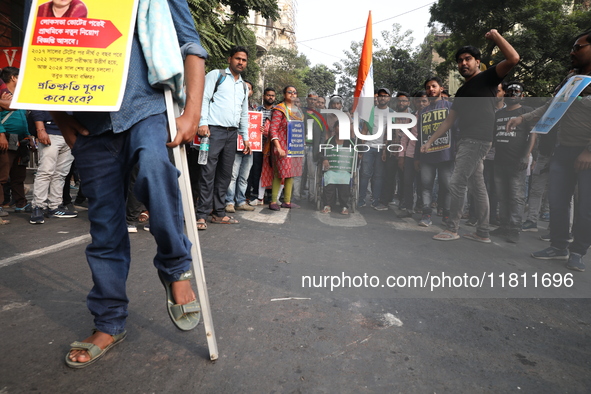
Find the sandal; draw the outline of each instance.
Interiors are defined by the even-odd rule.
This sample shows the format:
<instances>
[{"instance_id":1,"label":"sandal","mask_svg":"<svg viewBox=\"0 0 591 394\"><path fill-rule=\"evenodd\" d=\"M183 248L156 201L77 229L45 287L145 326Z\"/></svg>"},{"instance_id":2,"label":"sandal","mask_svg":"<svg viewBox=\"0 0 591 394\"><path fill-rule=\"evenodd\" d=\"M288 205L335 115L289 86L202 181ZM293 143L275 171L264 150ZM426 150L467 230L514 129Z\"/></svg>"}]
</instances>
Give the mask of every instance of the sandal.
<instances>
[{"instance_id":1,"label":"sandal","mask_svg":"<svg viewBox=\"0 0 591 394\"><path fill-rule=\"evenodd\" d=\"M490 238L486 237L481 237L475 233L471 233L463 235L463 237L471 240L483 243L490 243L492 242Z\"/></svg>"},{"instance_id":2,"label":"sandal","mask_svg":"<svg viewBox=\"0 0 591 394\"><path fill-rule=\"evenodd\" d=\"M230 216L226 216L222 217L212 216L211 223L222 224L237 224L240 222L237 220Z\"/></svg>"},{"instance_id":3,"label":"sandal","mask_svg":"<svg viewBox=\"0 0 591 394\"><path fill-rule=\"evenodd\" d=\"M343 215L349 215L349 211L348 208L344 207L343 206L341 213Z\"/></svg>"},{"instance_id":4,"label":"sandal","mask_svg":"<svg viewBox=\"0 0 591 394\"><path fill-rule=\"evenodd\" d=\"M207 229L207 225L206 221L200 222L201 221L197 221L197 229L200 230L205 230Z\"/></svg>"},{"instance_id":5,"label":"sandal","mask_svg":"<svg viewBox=\"0 0 591 394\"><path fill-rule=\"evenodd\" d=\"M146 210L141 212L138 219L139 223L144 223L148 221L149 219L149 211Z\"/></svg>"},{"instance_id":6,"label":"sandal","mask_svg":"<svg viewBox=\"0 0 591 394\"><path fill-rule=\"evenodd\" d=\"M195 300L183 305L176 304L172 294L172 283L165 280L160 270L158 272L159 277L166 291L167 305L168 312L171 319L175 326L181 330L186 331L191 330L197 326L200 320L201 312L200 304ZM193 274L190 270L182 274L180 280L189 280L193 278Z\"/></svg>"},{"instance_id":7,"label":"sandal","mask_svg":"<svg viewBox=\"0 0 591 394\"><path fill-rule=\"evenodd\" d=\"M321 213L326 214L331 213L331 207L329 206L325 206L321 211Z\"/></svg>"},{"instance_id":8,"label":"sandal","mask_svg":"<svg viewBox=\"0 0 591 394\"><path fill-rule=\"evenodd\" d=\"M103 349L94 344L90 343L74 341L70 346L71 348L66 355L65 361L68 367L76 369L84 368L92 364L103 356L111 348L121 342L126 338L127 333L128 332L124 331L120 334L112 336L113 342ZM72 350L82 350L87 351L90 358L90 360L86 362L78 362L72 361L69 357ZM94 328L93 334L99 330L95 329Z\"/></svg>"},{"instance_id":9,"label":"sandal","mask_svg":"<svg viewBox=\"0 0 591 394\"><path fill-rule=\"evenodd\" d=\"M459 239L461 237L456 233L454 233L448 230L446 230L434 236L433 237L434 240L445 241L450 241Z\"/></svg>"}]
</instances>

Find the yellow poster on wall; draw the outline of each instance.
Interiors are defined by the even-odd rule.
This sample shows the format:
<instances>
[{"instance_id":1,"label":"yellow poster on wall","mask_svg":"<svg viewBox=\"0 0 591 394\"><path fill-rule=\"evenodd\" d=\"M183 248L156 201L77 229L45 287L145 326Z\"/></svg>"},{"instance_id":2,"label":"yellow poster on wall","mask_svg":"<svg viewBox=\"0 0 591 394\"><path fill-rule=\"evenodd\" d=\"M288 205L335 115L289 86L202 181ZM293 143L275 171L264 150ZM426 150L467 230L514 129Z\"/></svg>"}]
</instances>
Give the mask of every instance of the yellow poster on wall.
<instances>
[{"instance_id":1,"label":"yellow poster on wall","mask_svg":"<svg viewBox=\"0 0 591 394\"><path fill-rule=\"evenodd\" d=\"M136 16L138 0L34 0L29 18L23 53L19 78L12 105L13 108L63 111L118 111L122 101L124 93Z\"/></svg>"}]
</instances>

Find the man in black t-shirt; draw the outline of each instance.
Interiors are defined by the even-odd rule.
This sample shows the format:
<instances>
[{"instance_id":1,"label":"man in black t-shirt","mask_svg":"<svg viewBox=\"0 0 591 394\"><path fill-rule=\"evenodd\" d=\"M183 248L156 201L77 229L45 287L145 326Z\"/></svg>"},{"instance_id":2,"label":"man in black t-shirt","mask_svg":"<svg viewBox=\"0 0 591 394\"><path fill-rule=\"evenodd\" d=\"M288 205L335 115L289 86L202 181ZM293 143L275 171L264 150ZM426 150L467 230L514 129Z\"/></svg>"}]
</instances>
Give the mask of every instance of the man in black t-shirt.
<instances>
[{"instance_id":1,"label":"man in black t-shirt","mask_svg":"<svg viewBox=\"0 0 591 394\"><path fill-rule=\"evenodd\" d=\"M505 235L507 242L516 243L519 239L525 202L525 189L526 171L536 134L529 134L531 127L523 122L519 127L510 130L506 128L507 122L511 119L532 111L532 108L521 105L524 89L523 83L515 82L509 82L505 94L505 101L506 107L498 111L496 115L494 142L495 149L494 168L494 179L500 206L500 221L502 226L490 233L494 235Z\"/></svg>"},{"instance_id":2,"label":"man in black t-shirt","mask_svg":"<svg viewBox=\"0 0 591 394\"><path fill-rule=\"evenodd\" d=\"M498 85L519 60L519 55L511 45L493 28L484 36L495 43L506 59L484 71L480 71L480 50L472 46L462 47L455 54L460 74L466 79L466 83L458 90L454 103L446 119L421 148L421 153L427 153L433 142L451 128L457 118L460 131L460 135L450 187L451 200L450 209L450 218L447 222L447 229L432 238L445 241L458 239L459 222L463 211L468 183L474 197L475 213L478 221L476 233L467 234L463 237L479 242L490 243L489 232L489 202L483 176L483 159L492 144L495 115L495 99Z\"/></svg>"}]
</instances>

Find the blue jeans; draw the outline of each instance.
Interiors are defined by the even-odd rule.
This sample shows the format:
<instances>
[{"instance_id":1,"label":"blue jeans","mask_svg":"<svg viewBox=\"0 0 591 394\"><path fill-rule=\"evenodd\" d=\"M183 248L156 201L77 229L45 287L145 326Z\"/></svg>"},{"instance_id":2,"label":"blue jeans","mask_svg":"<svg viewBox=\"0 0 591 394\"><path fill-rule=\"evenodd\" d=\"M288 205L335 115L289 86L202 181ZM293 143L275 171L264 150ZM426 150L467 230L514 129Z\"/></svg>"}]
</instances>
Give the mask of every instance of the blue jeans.
<instances>
[{"instance_id":1,"label":"blue jeans","mask_svg":"<svg viewBox=\"0 0 591 394\"><path fill-rule=\"evenodd\" d=\"M174 281L191 268L190 242L184 234L184 220L178 180L179 171L170 162L166 146L168 135L166 117L162 114L151 116L139 122L126 131L116 134L109 132L87 137L79 135L72 150L89 205L90 233L93 241L86 249L86 255L92 274L94 285L87 298L87 305L94 317L95 326L99 331L112 335L119 334L124 331L127 312L126 282L130 265L130 246L125 214L129 175L136 163L139 167L134 193L150 212L150 230L156 241L158 249L153 263L168 281Z\"/></svg>"},{"instance_id":2,"label":"blue jeans","mask_svg":"<svg viewBox=\"0 0 591 394\"><path fill-rule=\"evenodd\" d=\"M585 148L581 147L567 147L559 145L555 150L550 162L549 185L548 191L550 206L550 233L552 246L561 249L569 248L571 252L585 255L591 243L591 169L575 172L574 167L575 160ZM575 215L572 230L574 241L569 245L568 241L570 218L569 210L571 198L575 192L575 186L579 187L575 207Z\"/></svg>"},{"instance_id":3,"label":"blue jeans","mask_svg":"<svg viewBox=\"0 0 591 394\"><path fill-rule=\"evenodd\" d=\"M500 222L502 227L514 230L521 231L523 214L525 203L525 190L526 170L518 170L515 165L494 163L494 175L495 187L497 198L500 204Z\"/></svg>"},{"instance_id":4,"label":"blue jeans","mask_svg":"<svg viewBox=\"0 0 591 394\"><path fill-rule=\"evenodd\" d=\"M450 219L447 223L448 230L452 232L457 233L459 226L460 219L462 215L465 203L467 189L469 188L474 200L475 215L477 219L477 235L481 237L489 237L489 200L483 174L483 159L491 147L492 143L468 138L464 138L459 141L455 162L450 184L450 192L451 196L450 209Z\"/></svg>"},{"instance_id":5,"label":"blue jeans","mask_svg":"<svg viewBox=\"0 0 591 394\"><path fill-rule=\"evenodd\" d=\"M234 198L236 201L236 205L241 205L247 202L245 196L248 183L248 179L253 161L253 154L246 155L241 152L237 152L234 159L234 163L232 169L232 177L226 193L226 205L234 204Z\"/></svg>"},{"instance_id":6,"label":"blue jeans","mask_svg":"<svg viewBox=\"0 0 591 394\"><path fill-rule=\"evenodd\" d=\"M422 186L423 208L423 214L431 214L432 210L431 206L432 200L432 194L437 171L438 183L438 200L443 202L442 208L443 208L445 214L449 215L451 198L451 195L449 191L449 186L454 166L454 162L450 160L438 163L425 163L421 162L421 171L420 171Z\"/></svg>"},{"instance_id":7,"label":"blue jeans","mask_svg":"<svg viewBox=\"0 0 591 394\"><path fill-rule=\"evenodd\" d=\"M374 200L373 203L377 204L380 200L382 190L385 164L382 160L382 152L375 148L370 148L369 151L362 153L360 172L359 188L359 202L365 202L365 201L370 178L372 182L372 195Z\"/></svg>"}]
</instances>

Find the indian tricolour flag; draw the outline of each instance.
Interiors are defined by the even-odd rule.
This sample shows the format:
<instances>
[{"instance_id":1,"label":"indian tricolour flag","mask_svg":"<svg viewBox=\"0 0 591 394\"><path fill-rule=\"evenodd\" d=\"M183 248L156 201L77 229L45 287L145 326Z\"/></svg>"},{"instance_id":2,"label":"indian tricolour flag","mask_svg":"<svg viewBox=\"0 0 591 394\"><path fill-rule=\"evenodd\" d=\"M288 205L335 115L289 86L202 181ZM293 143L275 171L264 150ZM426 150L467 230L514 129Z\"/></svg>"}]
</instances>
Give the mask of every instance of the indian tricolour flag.
<instances>
[{"instance_id":1,"label":"indian tricolour flag","mask_svg":"<svg viewBox=\"0 0 591 394\"><path fill-rule=\"evenodd\" d=\"M367 22L365 36L362 51L356 86L354 94L354 102L353 111L355 111L359 114L359 118L369 122L371 113L374 103L373 99L374 95L373 67L372 54L372 47L373 43L372 38L372 21L371 12L370 10Z\"/></svg>"}]
</instances>

